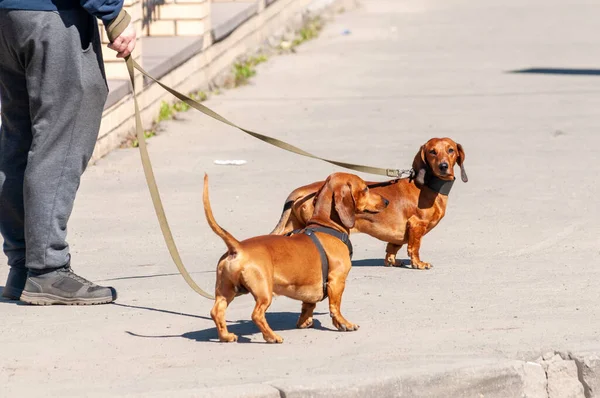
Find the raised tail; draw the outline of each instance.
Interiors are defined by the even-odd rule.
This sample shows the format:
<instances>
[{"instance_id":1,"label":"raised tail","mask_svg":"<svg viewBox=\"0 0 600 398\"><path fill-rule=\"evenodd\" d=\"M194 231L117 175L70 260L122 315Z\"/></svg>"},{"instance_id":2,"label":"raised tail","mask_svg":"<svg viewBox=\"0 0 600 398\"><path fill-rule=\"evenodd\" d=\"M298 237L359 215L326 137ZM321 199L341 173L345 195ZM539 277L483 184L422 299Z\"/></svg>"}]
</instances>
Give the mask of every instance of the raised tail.
<instances>
[{"instance_id":1,"label":"raised tail","mask_svg":"<svg viewBox=\"0 0 600 398\"><path fill-rule=\"evenodd\" d=\"M234 238L231 234L219 226L216 221L213 215L209 199L208 188L208 176L205 172L204 180L203 197L203 201L205 213L206 218L208 223L211 228L225 243L228 249L228 254L234 254L240 252L240 242Z\"/></svg>"},{"instance_id":2,"label":"raised tail","mask_svg":"<svg viewBox=\"0 0 600 398\"><path fill-rule=\"evenodd\" d=\"M298 203L301 207L307 200L313 200L323 185L324 181L320 181L297 188L289 194L284 205L279 221L270 234L273 235L283 235L292 231L298 228L302 228L306 226L306 220L301 219L302 215L296 215L294 212L294 206Z\"/></svg>"},{"instance_id":3,"label":"raised tail","mask_svg":"<svg viewBox=\"0 0 600 398\"><path fill-rule=\"evenodd\" d=\"M279 222L275 227L270 234L273 235L283 235L285 231L287 225L292 211L292 206L294 202L293 200L289 200L285 203Z\"/></svg>"}]
</instances>

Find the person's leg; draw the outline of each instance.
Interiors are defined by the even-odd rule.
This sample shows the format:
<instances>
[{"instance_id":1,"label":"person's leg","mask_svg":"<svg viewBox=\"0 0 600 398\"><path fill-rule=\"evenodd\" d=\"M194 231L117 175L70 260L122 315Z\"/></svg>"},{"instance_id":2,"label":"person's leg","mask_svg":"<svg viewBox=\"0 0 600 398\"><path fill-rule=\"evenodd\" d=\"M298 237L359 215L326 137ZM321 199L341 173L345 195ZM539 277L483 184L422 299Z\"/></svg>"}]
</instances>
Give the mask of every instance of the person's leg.
<instances>
[{"instance_id":1,"label":"person's leg","mask_svg":"<svg viewBox=\"0 0 600 398\"><path fill-rule=\"evenodd\" d=\"M4 252L8 258L8 263L11 268L1 296L14 300L19 299L27 277L27 269L25 265L24 208L23 203L23 183L28 154L32 139L29 112L29 104L24 70L12 54L8 40L0 40L0 98L2 123L0 127L0 232L4 240L3 247ZM0 10L0 37L7 38L9 27L7 23L7 10Z\"/></svg>"},{"instance_id":2,"label":"person's leg","mask_svg":"<svg viewBox=\"0 0 600 398\"><path fill-rule=\"evenodd\" d=\"M73 206L81 175L85 169L93 151L99 129L103 107L108 92L103 70L99 36L96 20L81 9L57 12L9 11L7 24L12 24L13 41L20 63L25 66L32 136L23 183L25 247L29 277L20 300L34 304L94 304L112 301L116 297L114 289L98 287L71 273L69 247L66 241L67 225Z\"/></svg>"}]
</instances>

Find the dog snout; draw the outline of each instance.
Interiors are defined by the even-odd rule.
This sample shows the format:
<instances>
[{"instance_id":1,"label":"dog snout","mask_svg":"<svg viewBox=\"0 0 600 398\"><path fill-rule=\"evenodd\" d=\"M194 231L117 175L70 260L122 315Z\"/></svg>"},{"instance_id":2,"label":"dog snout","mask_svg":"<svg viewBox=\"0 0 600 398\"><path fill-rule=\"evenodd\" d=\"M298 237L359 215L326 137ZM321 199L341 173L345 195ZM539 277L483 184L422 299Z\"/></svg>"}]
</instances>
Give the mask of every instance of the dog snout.
<instances>
[{"instance_id":1,"label":"dog snout","mask_svg":"<svg viewBox=\"0 0 600 398\"><path fill-rule=\"evenodd\" d=\"M449 166L447 162L443 161L445 162L440 163L439 166L440 171L445 172L447 171Z\"/></svg>"}]
</instances>

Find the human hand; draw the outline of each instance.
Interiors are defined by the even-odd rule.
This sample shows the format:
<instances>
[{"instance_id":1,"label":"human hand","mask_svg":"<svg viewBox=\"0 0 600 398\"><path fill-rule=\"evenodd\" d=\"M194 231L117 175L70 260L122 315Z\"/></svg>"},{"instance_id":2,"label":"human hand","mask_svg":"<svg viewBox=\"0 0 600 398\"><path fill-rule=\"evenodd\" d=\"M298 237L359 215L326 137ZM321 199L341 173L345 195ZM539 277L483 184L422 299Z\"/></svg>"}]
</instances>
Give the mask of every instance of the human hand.
<instances>
[{"instance_id":1,"label":"human hand","mask_svg":"<svg viewBox=\"0 0 600 398\"><path fill-rule=\"evenodd\" d=\"M132 22L131 21L125 29L112 43L108 44L108 48L109 48L117 52L117 58L124 58L131 54L136 44L136 32Z\"/></svg>"}]
</instances>

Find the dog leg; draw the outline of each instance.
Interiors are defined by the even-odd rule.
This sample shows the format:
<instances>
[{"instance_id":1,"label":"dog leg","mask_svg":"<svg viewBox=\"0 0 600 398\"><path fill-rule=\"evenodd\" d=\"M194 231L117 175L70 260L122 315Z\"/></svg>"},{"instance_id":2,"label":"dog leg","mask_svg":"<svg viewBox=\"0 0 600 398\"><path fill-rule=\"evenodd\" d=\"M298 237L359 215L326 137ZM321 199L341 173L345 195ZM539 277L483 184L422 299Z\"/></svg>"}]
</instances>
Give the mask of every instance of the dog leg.
<instances>
[{"instance_id":1,"label":"dog leg","mask_svg":"<svg viewBox=\"0 0 600 398\"><path fill-rule=\"evenodd\" d=\"M265 340L269 343L282 343L283 339L272 330L268 324L265 317L265 313L271 304L273 295L272 276L270 276L262 269L258 267L249 267L243 272L242 277L245 286L253 296L256 302L255 307L252 313L252 319L262 333Z\"/></svg>"},{"instance_id":2,"label":"dog leg","mask_svg":"<svg viewBox=\"0 0 600 398\"><path fill-rule=\"evenodd\" d=\"M354 331L359 329L359 325L354 324L346 320L341 313L341 301L344 289L345 289L345 280L349 271L342 277L332 278L330 273L330 280L328 283L329 308L333 323L336 328L341 331Z\"/></svg>"},{"instance_id":3,"label":"dog leg","mask_svg":"<svg viewBox=\"0 0 600 398\"><path fill-rule=\"evenodd\" d=\"M303 302L302 306L302 310L299 318L297 324L297 328L303 329L313 327L313 312L316 305L315 303L311 303Z\"/></svg>"},{"instance_id":4,"label":"dog leg","mask_svg":"<svg viewBox=\"0 0 600 398\"><path fill-rule=\"evenodd\" d=\"M252 319L259 328L263 334L263 338L269 343L283 343L283 338L278 335L271 329L266 320L265 315L266 311L270 305L272 300L272 296L262 296L260 297L256 297L256 304L254 310L252 314Z\"/></svg>"},{"instance_id":5,"label":"dog leg","mask_svg":"<svg viewBox=\"0 0 600 398\"><path fill-rule=\"evenodd\" d=\"M408 221L409 228L408 233L409 234L407 251L411 261L412 268L421 269L429 269L433 266L426 262L421 261L419 255L419 251L421 243L421 240L427 229L427 223L419 220L415 218L410 218Z\"/></svg>"},{"instance_id":6,"label":"dog leg","mask_svg":"<svg viewBox=\"0 0 600 398\"><path fill-rule=\"evenodd\" d=\"M393 266L400 265L402 264L396 264L396 258L397 252L401 249L402 245L397 245L392 243L388 243L386 247L386 254L385 261L384 265L390 267L388 266Z\"/></svg>"},{"instance_id":7,"label":"dog leg","mask_svg":"<svg viewBox=\"0 0 600 398\"><path fill-rule=\"evenodd\" d=\"M225 319L225 313L228 306L235 296L235 291L233 286L230 282L226 283L221 282L216 290L215 297L215 303L211 311L211 316L216 325L220 341L223 342L235 342L238 340L238 336L233 333L228 332Z\"/></svg>"}]
</instances>

